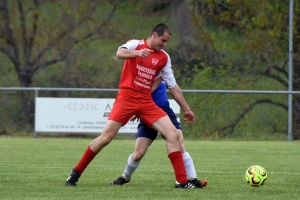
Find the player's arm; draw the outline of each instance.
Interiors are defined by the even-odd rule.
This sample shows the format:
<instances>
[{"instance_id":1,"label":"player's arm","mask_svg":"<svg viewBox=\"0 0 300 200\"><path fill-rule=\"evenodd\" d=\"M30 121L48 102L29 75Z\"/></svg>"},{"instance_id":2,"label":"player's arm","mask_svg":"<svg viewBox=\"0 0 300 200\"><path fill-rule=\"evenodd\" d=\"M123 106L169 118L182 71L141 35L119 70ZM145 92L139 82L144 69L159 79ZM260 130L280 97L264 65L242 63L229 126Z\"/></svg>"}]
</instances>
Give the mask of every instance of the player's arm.
<instances>
[{"instance_id":1,"label":"player's arm","mask_svg":"<svg viewBox=\"0 0 300 200\"><path fill-rule=\"evenodd\" d=\"M125 47L120 49L119 49L116 54L117 58L122 59L126 59L133 58L137 57L146 58L155 50L145 49L138 50L134 50L126 49Z\"/></svg>"},{"instance_id":2,"label":"player's arm","mask_svg":"<svg viewBox=\"0 0 300 200\"><path fill-rule=\"evenodd\" d=\"M190 108L184 97L182 92L178 84L177 83L174 87L170 88L169 89L168 87L169 91L174 99L179 105L184 112L184 120L186 123L190 123L194 122L195 117L194 114Z\"/></svg>"},{"instance_id":3,"label":"player's arm","mask_svg":"<svg viewBox=\"0 0 300 200\"><path fill-rule=\"evenodd\" d=\"M184 112L190 112L191 110L188 104L185 99L181 90L181 89L177 83L173 88L168 88L170 93L174 99L179 105Z\"/></svg>"},{"instance_id":4,"label":"player's arm","mask_svg":"<svg viewBox=\"0 0 300 200\"><path fill-rule=\"evenodd\" d=\"M168 61L166 65L162 70L161 73L162 77L168 88L170 93L174 99L179 105L184 112L184 119L187 123L191 123L193 122L195 117L194 114L190 108L184 97L182 92L179 86L176 82L173 72L171 68L171 61L169 57L168 56Z\"/></svg>"},{"instance_id":5,"label":"player's arm","mask_svg":"<svg viewBox=\"0 0 300 200\"><path fill-rule=\"evenodd\" d=\"M142 41L138 40L130 40L125 44L124 44L118 48L118 50L116 54L117 58L122 59L128 59L137 57L146 58L153 52L153 50L147 49L136 50L136 48L140 43Z\"/></svg>"},{"instance_id":6,"label":"player's arm","mask_svg":"<svg viewBox=\"0 0 300 200\"><path fill-rule=\"evenodd\" d=\"M128 49L125 47L121 47L117 52L116 54L117 58L122 59L127 59L137 57L139 57L139 50L132 50Z\"/></svg>"}]
</instances>

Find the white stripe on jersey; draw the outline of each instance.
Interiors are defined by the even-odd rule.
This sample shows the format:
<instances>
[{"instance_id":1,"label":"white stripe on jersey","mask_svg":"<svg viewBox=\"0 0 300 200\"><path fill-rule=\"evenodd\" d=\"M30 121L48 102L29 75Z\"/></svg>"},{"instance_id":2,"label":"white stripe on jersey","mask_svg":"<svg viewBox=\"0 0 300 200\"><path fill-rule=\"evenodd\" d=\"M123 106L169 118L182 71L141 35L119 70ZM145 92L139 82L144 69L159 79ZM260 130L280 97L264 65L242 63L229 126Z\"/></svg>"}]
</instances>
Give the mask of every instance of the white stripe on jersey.
<instances>
[{"instance_id":1,"label":"white stripe on jersey","mask_svg":"<svg viewBox=\"0 0 300 200\"><path fill-rule=\"evenodd\" d=\"M161 73L162 77L168 88L174 88L177 84L172 71L171 66L171 60L168 54L169 53L166 53L162 48L161 51L162 51L167 55L168 59L166 66L161 70Z\"/></svg>"},{"instance_id":2,"label":"white stripe on jersey","mask_svg":"<svg viewBox=\"0 0 300 200\"><path fill-rule=\"evenodd\" d=\"M143 44L144 42L143 40L131 39L133 40L129 40L126 44L121 45L118 49L118 52L121 48L125 48L129 50L135 50L135 49L139 44Z\"/></svg>"}]
</instances>

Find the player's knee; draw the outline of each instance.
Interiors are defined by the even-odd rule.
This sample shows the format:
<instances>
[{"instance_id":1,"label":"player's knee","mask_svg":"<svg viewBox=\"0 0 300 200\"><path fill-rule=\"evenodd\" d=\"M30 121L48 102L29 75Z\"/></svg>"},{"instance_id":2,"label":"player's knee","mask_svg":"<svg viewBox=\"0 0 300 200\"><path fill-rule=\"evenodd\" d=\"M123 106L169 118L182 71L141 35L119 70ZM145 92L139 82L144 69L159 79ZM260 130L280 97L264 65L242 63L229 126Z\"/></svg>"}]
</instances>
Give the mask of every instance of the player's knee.
<instances>
[{"instance_id":1,"label":"player's knee","mask_svg":"<svg viewBox=\"0 0 300 200\"><path fill-rule=\"evenodd\" d=\"M145 152L135 151L132 157L133 161L137 162L141 160L145 154Z\"/></svg>"},{"instance_id":2,"label":"player's knee","mask_svg":"<svg viewBox=\"0 0 300 200\"><path fill-rule=\"evenodd\" d=\"M175 132L174 137L180 142L181 139L180 134L181 134L179 130L177 129L175 129Z\"/></svg>"},{"instance_id":3,"label":"player's knee","mask_svg":"<svg viewBox=\"0 0 300 200\"><path fill-rule=\"evenodd\" d=\"M179 133L177 129L172 130L171 132L169 132L166 134L164 136L167 142L176 143L174 142L178 143L179 141Z\"/></svg>"},{"instance_id":4,"label":"player's knee","mask_svg":"<svg viewBox=\"0 0 300 200\"><path fill-rule=\"evenodd\" d=\"M100 140L102 144L106 146L108 144L112 141L114 137L109 134L103 134L99 137L99 141Z\"/></svg>"}]
</instances>

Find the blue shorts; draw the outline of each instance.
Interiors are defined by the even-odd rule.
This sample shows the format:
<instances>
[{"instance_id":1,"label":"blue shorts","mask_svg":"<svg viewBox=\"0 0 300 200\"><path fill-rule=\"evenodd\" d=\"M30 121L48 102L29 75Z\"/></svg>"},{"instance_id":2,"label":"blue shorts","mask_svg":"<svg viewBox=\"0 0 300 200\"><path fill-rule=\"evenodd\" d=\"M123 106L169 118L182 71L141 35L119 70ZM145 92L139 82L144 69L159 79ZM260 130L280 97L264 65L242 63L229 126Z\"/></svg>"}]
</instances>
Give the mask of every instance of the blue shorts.
<instances>
[{"instance_id":1,"label":"blue shorts","mask_svg":"<svg viewBox=\"0 0 300 200\"><path fill-rule=\"evenodd\" d=\"M140 123L138 125L138 131L136 135L136 138L141 137L145 137L151 140L155 140L157 136L158 132L156 130L149 127L142 121L140 121ZM176 128L181 130L182 129L180 124L177 120L177 118L173 110L168 106L163 106L165 107L159 107L166 112L169 117Z\"/></svg>"}]
</instances>

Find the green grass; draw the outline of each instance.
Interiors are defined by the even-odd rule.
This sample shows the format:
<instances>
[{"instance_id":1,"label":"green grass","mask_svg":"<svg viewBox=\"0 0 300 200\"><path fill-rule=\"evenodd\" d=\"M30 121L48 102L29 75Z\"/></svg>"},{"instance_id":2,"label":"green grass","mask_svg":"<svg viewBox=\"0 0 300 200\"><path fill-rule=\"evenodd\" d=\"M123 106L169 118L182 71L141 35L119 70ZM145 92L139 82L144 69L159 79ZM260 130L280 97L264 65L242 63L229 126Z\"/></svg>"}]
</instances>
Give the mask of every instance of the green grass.
<instances>
[{"instance_id":1,"label":"green grass","mask_svg":"<svg viewBox=\"0 0 300 200\"><path fill-rule=\"evenodd\" d=\"M167 157L164 140L159 140L153 143L140 165L129 184L122 186L109 186L108 183L122 174L125 165L129 154L133 151L135 140L124 140L116 139L109 145L94 159L80 179L77 187L68 187L64 186L65 179L69 174L71 167L75 165L91 140L87 139L43 138L34 139L30 138L13 138L1 137L0 142L0 199L104 199L211 199L271 199L300 199L300 176L299 167L300 143L296 142L226 141L185 141L186 147L193 158L199 178L209 179L209 185L205 189L183 190L174 188L174 175L170 162ZM245 182L244 174L247 168L255 163L264 167L268 173L268 179L265 185L257 188L252 187Z\"/></svg>"}]
</instances>

